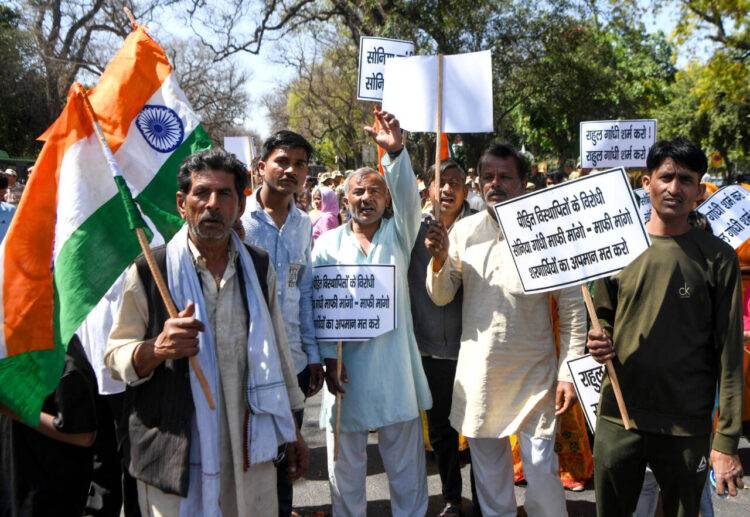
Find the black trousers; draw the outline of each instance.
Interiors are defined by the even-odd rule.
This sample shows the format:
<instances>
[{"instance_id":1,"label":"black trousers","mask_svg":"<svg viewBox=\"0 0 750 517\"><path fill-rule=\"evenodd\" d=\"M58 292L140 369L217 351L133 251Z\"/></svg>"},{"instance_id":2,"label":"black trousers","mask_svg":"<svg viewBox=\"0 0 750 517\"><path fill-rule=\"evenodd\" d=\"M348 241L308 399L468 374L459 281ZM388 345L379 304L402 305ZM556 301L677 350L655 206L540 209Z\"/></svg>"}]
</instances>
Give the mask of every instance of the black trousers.
<instances>
[{"instance_id":1,"label":"black trousers","mask_svg":"<svg viewBox=\"0 0 750 517\"><path fill-rule=\"evenodd\" d=\"M453 385L456 372L457 360L447 359L437 359L423 355L422 362L433 400L432 409L426 411L429 439L435 454L442 485L442 493L444 502L460 505L462 484L459 459L458 444L458 432L452 428L449 419L452 401Z\"/></svg>"},{"instance_id":2,"label":"black trousers","mask_svg":"<svg viewBox=\"0 0 750 517\"><path fill-rule=\"evenodd\" d=\"M703 486L709 469L708 464L710 449L710 435L690 436L676 436L632 430L628 431L620 425L598 417L594 442L594 476L597 516L604 517L631 516L635 510L642 486L646 464L650 466L661 490L665 517L698 517Z\"/></svg>"},{"instance_id":3,"label":"black trousers","mask_svg":"<svg viewBox=\"0 0 750 517\"><path fill-rule=\"evenodd\" d=\"M277 466L277 490L279 513L279 517L290 517L293 505L293 485L288 480L287 475L288 459L285 457ZM304 394L307 394L310 380L310 372L308 366L303 371L298 374L298 384ZM303 410L294 414L300 431L302 430L303 418Z\"/></svg>"}]
</instances>

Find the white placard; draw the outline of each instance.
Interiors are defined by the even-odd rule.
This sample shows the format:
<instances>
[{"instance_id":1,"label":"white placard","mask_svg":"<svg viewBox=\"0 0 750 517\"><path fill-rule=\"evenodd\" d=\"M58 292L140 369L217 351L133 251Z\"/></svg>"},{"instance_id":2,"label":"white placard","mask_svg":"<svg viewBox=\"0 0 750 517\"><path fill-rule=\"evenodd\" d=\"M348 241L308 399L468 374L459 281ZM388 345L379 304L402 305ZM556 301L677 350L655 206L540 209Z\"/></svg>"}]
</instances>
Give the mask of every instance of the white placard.
<instances>
[{"instance_id":1,"label":"white placard","mask_svg":"<svg viewBox=\"0 0 750 517\"><path fill-rule=\"evenodd\" d=\"M252 156L251 152L250 139L248 136L241 136L237 137L224 137L224 149L228 152L234 154L245 166L247 170L251 170Z\"/></svg>"},{"instance_id":2,"label":"white placard","mask_svg":"<svg viewBox=\"0 0 750 517\"><path fill-rule=\"evenodd\" d=\"M409 57L414 55L415 46L413 42L391 39L372 37L360 37L360 44L358 87L358 100L379 101L383 99L384 77L385 62L395 57Z\"/></svg>"},{"instance_id":3,"label":"white placard","mask_svg":"<svg viewBox=\"0 0 750 517\"><path fill-rule=\"evenodd\" d=\"M580 123L580 150L581 164L582 168L609 167L645 167L648 152L656 140L657 121L652 119L630 120L589 121Z\"/></svg>"},{"instance_id":4,"label":"white placard","mask_svg":"<svg viewBox=\"0 0 750 517\"><path fill-rule=\"evenodd\" d=\"M697 208L697 211L705 216L711 226L713 234L726 242L736 249L750 237L750 193L744 187L737 185L731 185L719 189Z\"/></svg>"},{"instance_id":5,"label":"white placard","mask_svg":"<svg viewBox=\"0 0 750 517\"><path fill-rule=\"evenodd\" d=\"M472 53L443 56L443 80L442 133L493 132L492 64L490 50ZM385 85L383 95L383 109L394 114L399 120L402 128L415 132L436 132L437 86L438 56L415 56L413 57L388 60L385 67Z\"/></svg>"},{"instance_id":6,"label":"white placard","mask_svg":"<svg viewBox=\"0 0 750 517\"><path fill-rule=\"evenodd\" d=\"M650 197L643 188L639 188L634 190L639 203L640 213L644 224L650 220L651 216L651 206Z\"/></svg>"},{"instance_id":7,"label":"white placard","mask_svg":"<svg viewBox=\"0 0 750 517\"><path fill-rule=\"evenodd\" d=\"M626 266L650 246L650 240L641 219L624 170L619 168L559 184L494 206L500 224L526 293L549 291L612 275Z\"/></svg>"},{"instance_id":8,"label":"white placard","mask_svg":"<svg viewBox=\"0 0 750 517\"><path fill-rule=\"evenodd\" d=\"M596 414L600 398L601 385L605 372L605 366L595 361L590 354L567 361L577 396L583 409L586 420L592 433L596 430Z\"/></svg>"},{"instance_id":9,"label":"white placard","mask_svg":"<svg viewBox=\"0 0 750 517\"><path fill-rule=\"evenodd\" d=\"M312 298L313 316L316 339L323 341L365 341L391 331L397 327L396 304L395 264L383 265L329 265L313 267L313 294Z\"/></svg>"}]
</instances>

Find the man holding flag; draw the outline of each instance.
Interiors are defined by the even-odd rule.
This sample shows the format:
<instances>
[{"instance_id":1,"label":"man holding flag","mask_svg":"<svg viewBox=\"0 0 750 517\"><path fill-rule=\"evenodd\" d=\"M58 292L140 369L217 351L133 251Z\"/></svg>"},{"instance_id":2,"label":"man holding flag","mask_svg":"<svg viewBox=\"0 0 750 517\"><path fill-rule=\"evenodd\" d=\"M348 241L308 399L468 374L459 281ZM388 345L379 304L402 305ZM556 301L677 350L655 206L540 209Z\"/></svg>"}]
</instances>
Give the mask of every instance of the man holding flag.
<instances>
[{"instance_id":1,"label":"man holding flag","mask_svg":"<svg viewBox=\"0 0 750 517\"><path fill-rule=\"evenodd\" d=\"M138 481L139 502L143 514L184 515L187 509L203 508L198 514L231 516L272 515L277 514L275 461L279 446L287 442L289 480L297 479L307 469L308 453L291 413L302 408L303 399L294 374L276 290L276 278L265 251L243 243L231 229L244 209L245 168L237 159L221 150L206 150L190 156L179 166L177 204L180 215L187 223L166 246L153 250L177 306L186 308L175 318L170 318L144 256L138 258L125 279L122 305L111 332L105 361L113 376L128 383L125 406L128 419L128 453L126 459L131 473ZM210 410L194 376L189 374L187 357L197 356L219 407Z\"/></svg>"}]
</instances>

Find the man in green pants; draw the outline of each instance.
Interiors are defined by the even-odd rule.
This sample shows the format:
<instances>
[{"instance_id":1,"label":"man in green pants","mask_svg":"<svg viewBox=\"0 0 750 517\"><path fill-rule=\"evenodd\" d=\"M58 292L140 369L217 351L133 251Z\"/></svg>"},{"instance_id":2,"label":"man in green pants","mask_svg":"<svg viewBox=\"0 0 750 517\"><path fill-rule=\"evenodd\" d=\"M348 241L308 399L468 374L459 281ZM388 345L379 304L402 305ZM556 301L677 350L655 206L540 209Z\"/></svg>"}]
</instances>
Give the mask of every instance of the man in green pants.
<instances>
[{"instance_id":1,"label":"man in green pants","mask_svg":"<svg viewBox=\"0 0 750 517\"><path fill-rule=\"evenodd\" d=\"M742 322L740 272L736 254L730 246L705 231L691 228L687 218L706 187L699 183L708 166L706 156L696 144L681 136L673 140L656 142L647 156L648 173L642 183L652 202L652 216L646 226L653 245L616 275L595 282L594 300L603 331L590 330L587 343L593 357L600 363L612 358L632 425L628 432L623 425L609 380L603 382L594 447L594 470L597 512L600 517L629 516L634 512L647 463L651 467L663 493L664 516L697 517L701 493L711 464L716 474L718 494L734 494L743 486L742 469L737 453L741 427L742 389ZM718 425L711 444L712 414L717 386L719 397Z\"/></svg>"}]
</instances>

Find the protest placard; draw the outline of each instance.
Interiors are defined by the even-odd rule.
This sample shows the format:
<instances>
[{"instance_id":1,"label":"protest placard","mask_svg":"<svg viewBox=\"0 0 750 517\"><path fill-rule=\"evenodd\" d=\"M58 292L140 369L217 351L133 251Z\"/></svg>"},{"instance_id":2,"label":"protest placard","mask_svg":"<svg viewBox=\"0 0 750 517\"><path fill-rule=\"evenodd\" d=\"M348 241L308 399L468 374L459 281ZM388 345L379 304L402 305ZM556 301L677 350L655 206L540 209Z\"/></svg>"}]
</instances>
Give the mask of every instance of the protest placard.
<instances>
[{"instance_id":1,"label":"protest placard","mask_svg":"<svg viewBox=\"0 0 750 517\"><path fill-rule=\"evenodd\" d=\"M726 242L736 249L750 237L750 193L744 187L737 185L731 185L719 189L697 208L697 211L706 217L714 235Z\"/></svg>"},{"instance_id":2,"label":"protest placard","mask_svg":"<svg viewBox=\"0 0 750 517\"><path fill-rule=\"evenodd\" d=\"M612 275L627 265L650 246L650 239L638 212L638 208L623 169L617 168L560 184L493 206L526 293L548 291L582 283L598 278Z\"/></svg>"},{"instance_id":3,"label":"protest placard","mask_svg":"<svg viewBox=\"0 0 750 517\"><path fill-rule=\"evenodd\" d=\"M383 97L385 63L390 59L396 57L406 57L413 56L415 47L413 42L391 39L372 37L360 37L360 44L358 87L358 100L380 101Z\"/></svg>"},{"instance_id":4,"label":"protest placard","mask_svg":"<svg viewBox=\"0 0 750 517\"><path fill-rule=\"evenodd\" d=\"M385 264L383 265L329 265L313 267L313 295L312 300L313 316L316 339L323 341L365 341L396 329L396 298L395 265Z\"/></svg>"},{"instance_id":5,"label":"protest placard","mask_svg":"<svg viewBox=\"0 0 750 517\"><path fill-rule=\"evenodd\" d=\"M595 361L591 355L587 355L566 361L570 371L576 393L583 409L586 420L592 433L594 432L596 425L596 414L600 398L601 385L604 377L605 370L605 366Z\"/></svg>"},{"instance_id":6,"label":"protest placard","mask_svg":"<svg viewBox=\"0 0 750 517\"><path fill-rule=\"evenodd\" d=\"M490 51L470 53L443 56L442 107L442 133L493 132L492 65ZM383 109L393 114L399 119L401 127L410 131L437 133L438 80L438 56L416 56L389 60L385 67L385 85L383 95Z\"/></svg>"},{"instance_id":7,"label":"protest placard","mask_svg":"<svg viewBox=\"0 0 750 517\"><path fill-rule=\"evenodd\" d=\"M609 167L645 167L647 154L649 150L656 140L657 121L653 119L590 121L580 123L580 150L581 164L582 168Z\"/></svg>"},{"instance_id":8,"label":"protest placard","mask_svg":"<svg viewBox=\"0 0 750 517\"><path fill-rule=\"evenodd\" d=\"M633 191L637 198L639 205L640 214L644 224L650 220L652 207L651 206L650 197L643 188L638 188Z\"/></svg>"},{"instance_id":9,"label":"protest placard","mask_svg":"<svg viewBox=\"0 0 750 517\"><path fill-rule=\"evenodd\" d=\"M234 154L245 166L247 170L251 170L252 158L252 148L250 138L247 136L237 136L233 137L224 137L224 149L228 152Z\"/></svg>"}]
</instances>

